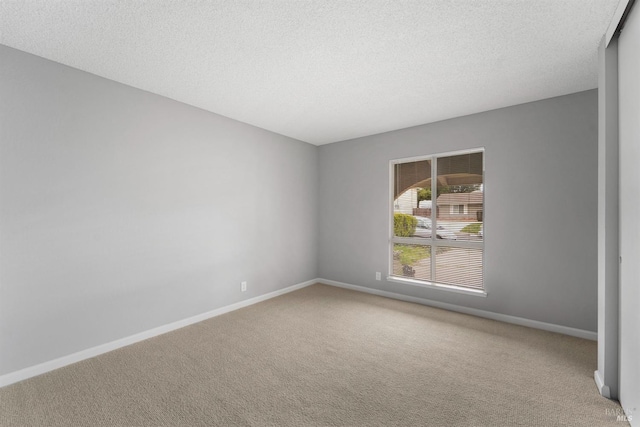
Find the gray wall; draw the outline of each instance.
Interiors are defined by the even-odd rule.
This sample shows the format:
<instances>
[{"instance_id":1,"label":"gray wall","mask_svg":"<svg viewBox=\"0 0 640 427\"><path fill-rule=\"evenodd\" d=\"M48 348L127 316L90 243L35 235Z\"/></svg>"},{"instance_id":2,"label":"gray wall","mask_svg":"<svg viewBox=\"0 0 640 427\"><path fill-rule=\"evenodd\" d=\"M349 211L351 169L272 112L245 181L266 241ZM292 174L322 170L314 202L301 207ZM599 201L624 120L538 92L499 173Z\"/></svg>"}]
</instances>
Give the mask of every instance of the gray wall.
<instances>
[{"instance_id":1,"label":"gray wall","mask_svg":"<svg viewBox=\"0 0 640 427\"><path fill-rule=\"evenodd\" d=\"M0 374L4 374L317 277L317 151L316 147L33 56L0 45L0 314ZM241 294L240 281L248 280L249 291Z\"/></svg>"},{"instance_id":2,"label":"gray wall","mask_svg":"<svg viewBox=\"0 0 640 427\"><path fill-rule=\"evenodd\" d=\"M320 147L319 277L327 279L591 331L597 328L597 106L597 90L579 93L324 146ZM485 284L488 294L486 298L375 280L375 271L388 273L389 183L389 160L485 146L486 184L485 207Z\"/></svg>"},{"instance_id":3,"label":"gray wall","mask_svg":"<svg viewBox=\"0 0 640 427\"><path fill-rule=\"evenodd\" d=\"M620 266L620 331L619 398L622 406L632 418L631 425L640 426L640 348L639 332L640 328L640 311L638 305L640 299L640 227L637 222L640 215L640 143L640 9L636 4L628 15L618 42L619 133L620 169L620 255L622 259Z\"/></svg>"}]
</instances>

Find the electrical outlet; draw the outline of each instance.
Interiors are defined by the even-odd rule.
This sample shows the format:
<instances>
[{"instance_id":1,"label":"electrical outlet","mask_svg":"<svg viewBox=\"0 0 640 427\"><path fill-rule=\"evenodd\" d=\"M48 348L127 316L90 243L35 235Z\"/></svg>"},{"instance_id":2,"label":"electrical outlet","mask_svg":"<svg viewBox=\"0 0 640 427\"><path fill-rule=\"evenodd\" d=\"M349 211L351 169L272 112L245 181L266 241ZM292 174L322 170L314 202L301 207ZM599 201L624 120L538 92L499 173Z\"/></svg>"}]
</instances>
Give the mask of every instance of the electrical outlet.
<instances>
[{"instance_id":1,"label":"electrical outlet","mask_svg":"<svg viewBox=\"0 0 640 427\"><path fill-rule=\"evenodd\" d=\"M379 281L381 280L381 272L376 272L376 280Z\"/></svg>"},{"instance_id":2,"label":"electrical outlet","mask_svg":"<svg viewBox=\"0 0 640 427\"><path fill-rule=\"evenodd\" d=\"M248 282L245 281L241 282L241 290L242 292L246 292L247 290L247 283Z\"/></svg>"}]
</instances>

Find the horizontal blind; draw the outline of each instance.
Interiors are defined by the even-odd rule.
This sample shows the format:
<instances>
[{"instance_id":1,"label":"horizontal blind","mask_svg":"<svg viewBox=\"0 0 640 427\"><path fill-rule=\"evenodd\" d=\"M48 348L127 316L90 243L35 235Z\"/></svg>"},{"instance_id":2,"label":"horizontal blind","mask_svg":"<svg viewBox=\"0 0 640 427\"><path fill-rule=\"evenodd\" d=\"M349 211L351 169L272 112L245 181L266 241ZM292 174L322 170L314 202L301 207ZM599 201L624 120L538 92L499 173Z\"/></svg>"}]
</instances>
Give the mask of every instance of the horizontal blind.
<instances>
[{"instance_id":1,"label":"horizontal blind","mask_svg":"<svg viewBox=\"0 0 640 427\"><path fill-rule=\"evenodd\" d=\"M392 195L393 231L391 241L391 275L434 284L440 284L479 289L484 289L483 264L484 252L484 151L478 151L461 154L433 156L393 164Z\"/></svg>"},{"instance_id":2,"label":"horizontal blind","mask_svg":"<svg viewBox=\"0 0 640 427\"><path fill-rule=\"evenodd\" d=\"M479 289L483 289L483 249L439 246L436 251L435 264L435 282L445 284L463 286Z\"/></svg>"}]
</instances>

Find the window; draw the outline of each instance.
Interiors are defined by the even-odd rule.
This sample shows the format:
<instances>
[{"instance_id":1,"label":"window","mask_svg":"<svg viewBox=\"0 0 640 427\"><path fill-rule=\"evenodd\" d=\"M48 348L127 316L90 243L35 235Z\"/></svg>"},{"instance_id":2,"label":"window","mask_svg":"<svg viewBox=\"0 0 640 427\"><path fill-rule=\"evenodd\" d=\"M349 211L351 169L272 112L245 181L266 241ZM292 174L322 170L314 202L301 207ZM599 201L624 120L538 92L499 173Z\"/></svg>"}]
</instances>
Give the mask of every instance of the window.
<instances>
[{"instance_id":1,"label":"window","mask_svg":"<svg viewBox=\"0 0 640 427\"><path fill-rule=\"evenodd\" d=\"M418 285L432 286L484 295L483 271L484 249L484 150L469 151L402 160L391 161L391 201L390 278Z\"/></svg>"},{"instance_id":2,"label":"window","mask_svg":"<svg viewBox=\"0 0 640 427\"><path fill-rule=\"evenodd\" d=\"M451 207L450 212L453 214L464 214L465 212L464 207L466 206L464 205L451 205Z\"/></svg>"}]
</instances>

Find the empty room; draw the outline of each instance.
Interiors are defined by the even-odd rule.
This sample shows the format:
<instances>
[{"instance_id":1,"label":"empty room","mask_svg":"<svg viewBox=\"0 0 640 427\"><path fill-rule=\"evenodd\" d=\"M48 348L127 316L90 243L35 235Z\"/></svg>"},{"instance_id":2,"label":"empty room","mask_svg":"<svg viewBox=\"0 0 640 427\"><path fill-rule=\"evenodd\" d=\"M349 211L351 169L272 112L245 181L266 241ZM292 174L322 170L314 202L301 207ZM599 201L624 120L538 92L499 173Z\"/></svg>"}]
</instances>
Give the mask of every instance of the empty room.
<instances>
[{"instance_id":1,"label":"empty room","mask_svg":"<svg viewBox=\"0 0 640 427\"><path fill-rule=\"evenodd\" d=\"M640 426L640 230L640 11L634 0L240 0L182 1L148 0L0 0L0 426Z\"/></svg>"}]
</instances>

